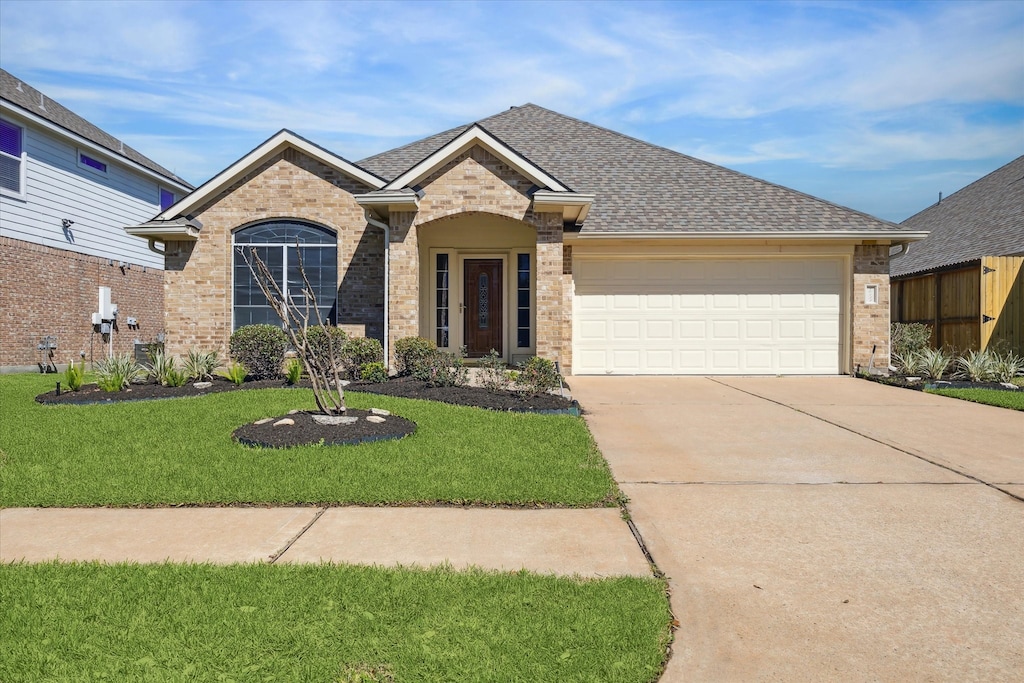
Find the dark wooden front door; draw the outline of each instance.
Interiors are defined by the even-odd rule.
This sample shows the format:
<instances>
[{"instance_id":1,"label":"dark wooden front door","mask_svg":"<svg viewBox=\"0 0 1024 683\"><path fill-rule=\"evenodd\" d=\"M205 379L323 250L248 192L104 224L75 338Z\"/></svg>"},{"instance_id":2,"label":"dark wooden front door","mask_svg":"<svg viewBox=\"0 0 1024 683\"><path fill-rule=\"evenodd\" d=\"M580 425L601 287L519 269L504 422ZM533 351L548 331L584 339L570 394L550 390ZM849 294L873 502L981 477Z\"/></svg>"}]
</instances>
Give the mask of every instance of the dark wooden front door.
<instances>
[{"instance_id":1,"label":"dark wooden front door","mask_svg":"<svg viewBox=\"0 0 1024 683\"><path fill-rule=\"evenodd\" d=\"M464 301L465 305L464 326L464 341L468 358L479 358L485 356L493 349L503 355L502 259L465 259L464 264Z\"/></svg>"}]
</instances>

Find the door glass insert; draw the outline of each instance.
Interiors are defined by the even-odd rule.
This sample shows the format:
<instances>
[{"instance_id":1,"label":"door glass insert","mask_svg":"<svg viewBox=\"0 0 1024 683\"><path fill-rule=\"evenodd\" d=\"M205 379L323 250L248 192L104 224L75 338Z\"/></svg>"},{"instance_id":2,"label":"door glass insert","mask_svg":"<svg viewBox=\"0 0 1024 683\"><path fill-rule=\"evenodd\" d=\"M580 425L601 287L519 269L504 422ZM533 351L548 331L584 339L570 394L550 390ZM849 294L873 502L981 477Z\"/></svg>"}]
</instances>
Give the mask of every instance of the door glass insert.
<instances>
[{"instance_id":1,"label":"door glass insert","mask_svg":"<svg viewBox=\"0 0 1024 683\"><path fill-rule=\"evenodd\" d=\"M482 273L479 277L478 292L478 323L479 329L488 329L489 325L489 279L486 273Z\"/></svg>"}]
</instances>

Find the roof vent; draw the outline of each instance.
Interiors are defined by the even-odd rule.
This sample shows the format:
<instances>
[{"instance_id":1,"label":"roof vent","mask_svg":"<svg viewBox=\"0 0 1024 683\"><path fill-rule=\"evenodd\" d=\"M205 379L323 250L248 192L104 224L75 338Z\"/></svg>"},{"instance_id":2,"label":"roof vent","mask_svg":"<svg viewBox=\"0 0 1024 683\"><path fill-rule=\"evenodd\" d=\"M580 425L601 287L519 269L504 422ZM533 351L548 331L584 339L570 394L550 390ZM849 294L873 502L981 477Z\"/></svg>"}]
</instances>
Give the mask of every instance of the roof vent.
<instances>
[{"instance_id":1,"label":"roof vent","mask_svg":"<svg viewBox=\"0 0 1024 683\"><path fill-rule=\"evenodd\" d=\"M39 107L41 110L46 111L45 102L45 97L41 92L40 94L40 102Z\"/></svg>"},{"instance_id":2,"label":"roof vent","mask_svg":"<svg viewBox=\"0 0 1024 683\"><path fill-rule=\"evenodd\" d=\"M21 81L18 81L17 85L16 90L20 92L24 92Z\"/></svg>"}]
</instances>

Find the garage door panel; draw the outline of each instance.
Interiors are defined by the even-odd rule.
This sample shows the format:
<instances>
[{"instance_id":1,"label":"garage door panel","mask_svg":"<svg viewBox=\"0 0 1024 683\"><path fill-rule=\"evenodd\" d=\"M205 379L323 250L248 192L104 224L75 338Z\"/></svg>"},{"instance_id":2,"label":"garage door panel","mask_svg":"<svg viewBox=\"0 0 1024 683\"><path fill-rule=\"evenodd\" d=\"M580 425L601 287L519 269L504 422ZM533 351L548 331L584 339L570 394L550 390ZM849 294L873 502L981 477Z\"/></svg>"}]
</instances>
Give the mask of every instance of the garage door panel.
<instances>
[{"instance_id":1,"label":"garage door panel","mask_svg":"<svg viewBox=\"0 0 1024 683\"><path fill-rule=\"evenodd\" d=\"M839 371L841 264L840 260L695 260L614 262L577 258L575 268L574 325L574 371L579 373L656 374L833 374Z\"/></svg>"}]
</instances>

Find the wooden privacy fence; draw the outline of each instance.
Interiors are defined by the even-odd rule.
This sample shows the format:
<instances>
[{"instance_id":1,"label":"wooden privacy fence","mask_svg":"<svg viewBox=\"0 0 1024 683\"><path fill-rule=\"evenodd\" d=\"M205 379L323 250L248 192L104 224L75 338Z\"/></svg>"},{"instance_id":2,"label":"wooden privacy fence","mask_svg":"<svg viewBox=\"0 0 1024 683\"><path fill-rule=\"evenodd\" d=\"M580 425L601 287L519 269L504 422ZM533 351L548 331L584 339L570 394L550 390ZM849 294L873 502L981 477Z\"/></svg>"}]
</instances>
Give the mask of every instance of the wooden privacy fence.
<instances>
[{"instance_id":1,"label":"wooden privacy fence","mask_svg":"<svg viewBox=\"0 0 1024 683\"><path fill-rule=\"evenodd\" d=\"M991 348L1000 351L1012 350L1024 355L1024 257L1018 256L982 257L966 266L891 281L891 314L893 322L920 323L928 325L932 332L931 343L934 348L948 348L958 352Z\"/></svg>"}]
</instances>

